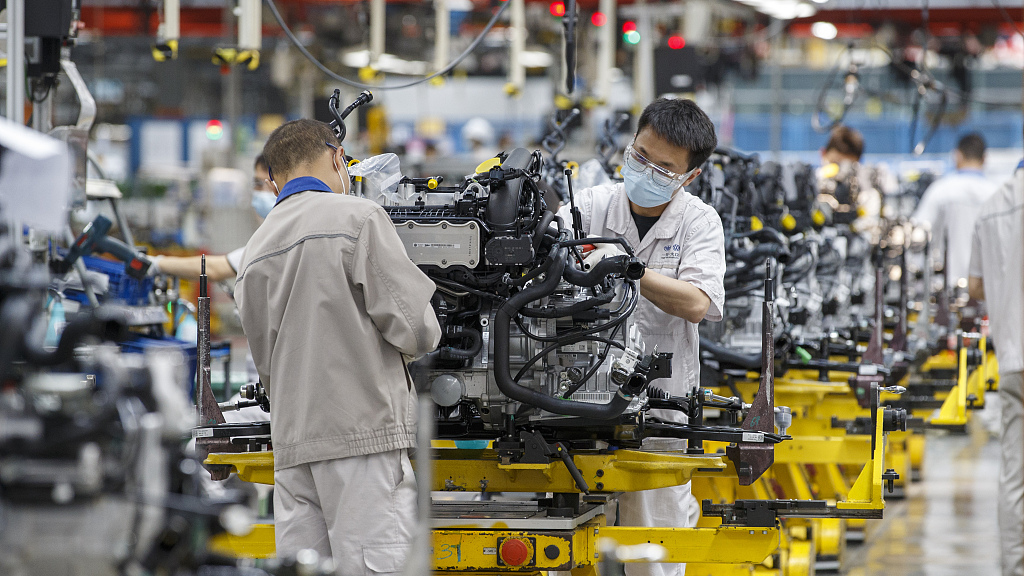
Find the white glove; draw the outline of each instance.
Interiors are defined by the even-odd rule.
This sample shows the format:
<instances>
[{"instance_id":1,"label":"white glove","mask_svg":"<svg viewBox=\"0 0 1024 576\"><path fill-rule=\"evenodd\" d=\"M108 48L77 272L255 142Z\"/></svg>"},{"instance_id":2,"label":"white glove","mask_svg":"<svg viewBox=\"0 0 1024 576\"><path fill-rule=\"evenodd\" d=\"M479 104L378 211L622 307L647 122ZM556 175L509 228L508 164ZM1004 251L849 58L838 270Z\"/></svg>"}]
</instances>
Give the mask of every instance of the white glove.
<instances>
[{"instance_id":1,"label":"white glove","mask_svg":"<svg viewBox=\"0 0 1024 576\"><path fill-rule=\"evenodd\" d=\"M161 273L159 266L159 262L164 256L157 255L150 258L150 265L146 273L146 277L153 277Z\"/></svg>"},{"instance_id":2,"label":"white glove","mask_svg":"<svg viewBox=\"0 0 1024 576\"><path fill-rule=\"evenodd\" d=\"M619 244L608 243L598 244L594 250L590 251L583 261L583 270L589 270L599 262L606 258L622 255L626 255L626 253Z\"/></svg>"}]
</instances>

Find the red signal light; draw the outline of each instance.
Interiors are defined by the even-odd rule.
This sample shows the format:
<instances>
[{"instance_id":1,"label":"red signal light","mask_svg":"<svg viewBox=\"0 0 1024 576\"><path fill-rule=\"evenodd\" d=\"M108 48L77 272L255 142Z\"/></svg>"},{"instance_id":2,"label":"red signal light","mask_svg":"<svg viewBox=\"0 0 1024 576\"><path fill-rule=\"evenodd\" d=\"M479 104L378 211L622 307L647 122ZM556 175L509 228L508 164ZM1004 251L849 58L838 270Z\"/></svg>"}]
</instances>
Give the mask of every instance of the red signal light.
<instances>
[{"instance_id":1,"label":"red signal light","mask_svg":"<svg viewBox=\"0 0 1024 576\"><path fill-rule=\"evenodd\" d=\"M558 17L562 17L565 15L566 9L564 2L560 1L556 1L551 3L549 7L549 11L552 16Z\"/></svg>"},{"instance_id":2,"label":"red signal light","mask_svg":"<svg viewBox=\"0 0 1024 576\"><path fill-rule=\"evenodd\" d=\"M592 24L596 27L600 27L605 25L607 21L606 16L601 12L596 12L592 14L591 20Z\"/></svg>"},{"instance_id":3,"label":"red signal light","mask_svg":"<svg viewBox=\"0 0 1024 576\"><path fill-rule=\"evenodd\" d=\"M632 21L628 21L623 24L622 29L623 33L626 33L637 30L636 22Z\"/></svg>"},{"instance_id":4,"label":"red signal light","mask_svg":"<svg viewBox=\"0 0 1024 576\"><path fill-rule=\"evenodd\" d=\"M667 43L669 48L677 50L685 47L685 39L677 35L669 37Z\"/></svg>"}]
</instances>

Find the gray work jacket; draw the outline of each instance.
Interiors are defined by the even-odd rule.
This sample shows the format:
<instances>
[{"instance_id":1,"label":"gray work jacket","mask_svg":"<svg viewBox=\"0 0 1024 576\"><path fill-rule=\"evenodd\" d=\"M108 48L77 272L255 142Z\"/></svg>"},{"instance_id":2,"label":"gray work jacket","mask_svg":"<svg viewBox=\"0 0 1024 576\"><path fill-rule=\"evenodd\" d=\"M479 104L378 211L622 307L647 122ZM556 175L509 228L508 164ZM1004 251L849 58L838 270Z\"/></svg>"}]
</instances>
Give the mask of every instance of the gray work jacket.
<instances>
[{"instance_id":1,"label":"gray work jacket","mask_svg":"<svg viewBox=\"0 0 1024 576\"><path fill-rule=\"evenodd\" d=\"M411 262L387 213L371 200L310 190L289 197L277 204L247 244L237 278L235 299L256 367L270 397L275 470L321 461L414 447L415 441L416 395L402 355L419 356L437 348L441 332L430 302L436 285Z\"/></svg>"}]
</instances>

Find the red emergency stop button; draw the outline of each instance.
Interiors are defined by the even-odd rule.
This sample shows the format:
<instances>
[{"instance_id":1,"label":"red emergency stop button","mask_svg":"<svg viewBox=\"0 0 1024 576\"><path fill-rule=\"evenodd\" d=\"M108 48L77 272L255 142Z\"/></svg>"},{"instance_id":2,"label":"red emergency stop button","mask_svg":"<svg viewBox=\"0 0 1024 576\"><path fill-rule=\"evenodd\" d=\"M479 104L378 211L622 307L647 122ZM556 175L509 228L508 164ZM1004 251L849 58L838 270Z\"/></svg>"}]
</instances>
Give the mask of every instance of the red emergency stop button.
<instances>
[{"instance_id":1,"label":"red emergency stop button","mask_svg":"<svg viewBox=\"0 0 1024 576\"><path fill-rule=\"evenodd\" d=\"M500 546L499 553L502 560L507 566L521 566L527 563L532 557L532 548L528 542L517 538L507 538Z\"/></svg>"}]
</instances>

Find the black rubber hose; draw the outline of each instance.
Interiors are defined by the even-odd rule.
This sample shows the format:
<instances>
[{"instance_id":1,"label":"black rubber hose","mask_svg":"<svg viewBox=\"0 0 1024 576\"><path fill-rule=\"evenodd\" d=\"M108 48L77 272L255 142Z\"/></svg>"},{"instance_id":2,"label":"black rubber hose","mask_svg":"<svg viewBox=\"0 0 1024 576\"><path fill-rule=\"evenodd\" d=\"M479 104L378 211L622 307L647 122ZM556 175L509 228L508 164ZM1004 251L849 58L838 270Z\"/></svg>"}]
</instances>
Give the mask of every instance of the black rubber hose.
<instances>
[{"instance_id":1,"label":"black rubber hose","mask_svg":"<svg viewBox=\"0 0 1024 576\"><path fill-rule=\"evenodd\" d=\"M524 309L519 311L522 316L540 318L561 318L573 316L573 315L611 302L615 296L614 290L610 290L598 296L566 306L543 309Z\"/></svg>"},{"instance_id":2,"label":"black rubber hose","mask_svg":"<svg viewBox=\"0 0 1024 576\"><path fill-rule=\"evenodd\" d=\"M560 281L567 257L567 248L560 246L554 246L549 256L549 263L544 281L523 290L510 298L497 310L492 326L492 337L494 344L494 377L499 390L510 399L541 408L552 413L606 420L616 418L627 408L633 397L620 390L607 404L595 404L558 399L518 385L512 379L510 373L510 327L512 318L522 308L533 301L553 293Z\"/></svg>"},{"instance_id":3,"label":"black rubber hose","mask_svg":"<svg viewBox=\"0 0 1024 576\"><path fill-rule=\"evenodd\" d=\"M27 361L38 366L54 366L70 362L74 356L74 349L88 337L93 337L106 342L121 342L127 339L130 334L123 314L101 307L74 319L64 327L57 349L48 352L26 338L22 341L22 353Z\"/></svg>"},{"instance_id":4,"label":"black rubber hose","mask_svg":"<svg viewBox=\"0 0 1024 576\"><path fill-rule=\"evenodd\" d=\"M549 210L545 210L540 219L538 224L534 230L534 236L533 243L535 252L539 252L542 243L550 225L554 220L555 214Z\"/></svg>"},{"instance_id":5,"label":"black rubber hose","mask_svg":"<svg viewBox=\"0 0 1024 576\"><path fill-rule=\"evenodd\" d=\"M586 272L580 270L570 263L565 266L563 273L565 280L574 285L584 287L594 287L603 282L608 275L617 273L633 280L638 280L644 275L646 268L643 262L633 256L619 255L603 259Z\"/></svg>"},{"instance_id":6,"label":"black rubber hose","mask_svg":"<svg viewBox=\"0 0 1024 576\"><path fill-rule=\"evenodd\" d=\"M440 349L441 353L441 358L456 358L460 359L473 358L479 353L482 347L482 337L480 331L474 328L460 327L455 327L450 329L446 335L449 338L467 338L471 340L470 347L464 349L447 346Z\"/></svg>"},{"instance_id":7,"label":"black rubber hose","mask_svg":"<svg viewBox=\"0 0 1024 576\"><path fill-rule=\"evenodd\" d=\"M729 256L746 263L757 262L769 257L777 258L781 261L789 258L789 250L783 244L767 243L762 243L748 250L735 247L731 247L728 251Z\"/></svg>"},{"instance_id":8,"label":"black rubber hose","mask_svg":"<svg viewBox=\"0 0 1024 576\"><path fill-rule=\"evenodd\" d=\"M751 371L760 371L761 367L761 353L746 354L735 351L725 346L713 342L703 337L700 340L700 349L702 357L706 352L715 360L724 365L737 367Z\"/></svg>"}]
</instances>

